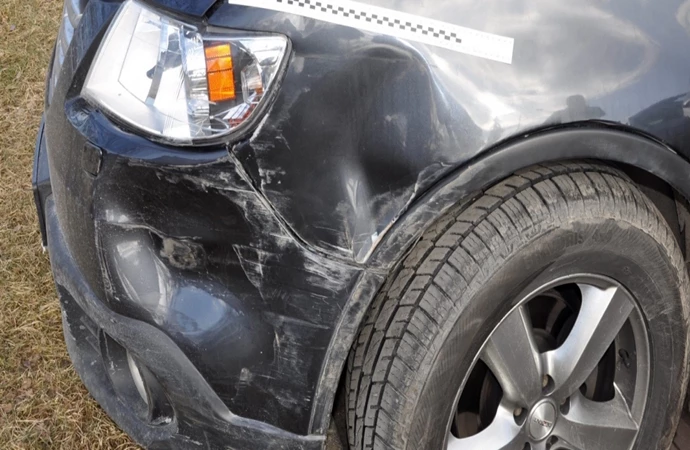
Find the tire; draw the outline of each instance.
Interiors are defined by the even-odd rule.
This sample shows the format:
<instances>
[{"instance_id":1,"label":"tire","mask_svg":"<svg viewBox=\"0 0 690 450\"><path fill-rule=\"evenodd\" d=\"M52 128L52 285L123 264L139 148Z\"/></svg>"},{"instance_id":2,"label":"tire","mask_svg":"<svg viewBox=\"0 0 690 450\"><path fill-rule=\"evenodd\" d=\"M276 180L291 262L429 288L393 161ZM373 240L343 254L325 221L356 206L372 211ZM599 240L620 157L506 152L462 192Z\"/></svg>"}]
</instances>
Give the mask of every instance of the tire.
<instances>
[{"instance_id":1,"label":"tire","mask_svg":"<svg viewBox=\"0 0 690 450\"><path fill-rule=\"evenodd\" d=\"M634 298L647 329L649 352L649 381L643 418L633 448L642 450L665 449L671 445L685 395L688 373L688 278L680 248L659 211L625 174L611 167L583 162L543 165L519 172L444 216L426 232L392 274L372 304L349 357L347 378L348 436L350 449L445 450L458 395L484 342L517 302L519 293L572 273L589 273L609 277L621 283Z\"/></svg>"}]
</instances>

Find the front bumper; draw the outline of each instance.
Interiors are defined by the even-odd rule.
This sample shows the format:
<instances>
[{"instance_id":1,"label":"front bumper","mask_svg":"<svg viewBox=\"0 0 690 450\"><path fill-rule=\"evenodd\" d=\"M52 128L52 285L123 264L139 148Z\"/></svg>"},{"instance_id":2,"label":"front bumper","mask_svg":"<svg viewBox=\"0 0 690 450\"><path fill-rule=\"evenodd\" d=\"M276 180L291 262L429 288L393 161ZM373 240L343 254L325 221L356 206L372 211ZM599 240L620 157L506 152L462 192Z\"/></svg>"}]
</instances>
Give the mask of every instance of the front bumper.
<instances>
[{"instance_id":1,"label":"front bumper","mask_svg":"<svg viewBox=\"0 0 690 450\"><path fill-rule=\"evenodd\" d=\"M115 2L90 0L51 89L36 149L34 184L39 217L64 312L65 332L75 367L93 395L120 426L142 444L154 447L259 449L322 448L340 373L366 304L383 281L383 275L342 259L336 259L300 239L264 195L251 159L243 159L240 153L224 145L200 150L167 147L123 130L78 95L102 33L119 5ZM146 391L156 391L154 404L144 405L129 360L141 365ZM287 186L283 193L289 198L293 192Z\"/></svg>"},{"instance_id":2,"label":"front bumper","mask_svg":"<svg viewBox=\"0 0 690 450\"><path fill-rule=\"evenodd\" d=\"M68 349L77 371L90 392L112 418L129 434L148 448L190 448L285 449L317 449L322 447L323 438L298 436L258 422L233 415L178 346L165 333L150 325L112 312L98 299L82 278L64 243L53 200L48 199L45 211L51 263L63 311L63 325ZM146 424L131 404L126 404L120 396L104 363L105 339L112 339L145 361L165 390L165 394L176 412L172 422L161 424Z\"/></svg>"},{"instance_id":3,"label":"front bumper","mask_svg":"<svg viewBox=\"0 0 690 450\"><path fill-rule=\"evenodd\" d=\"M53 195L49 191L50 179L37 177L48 164L45 140L40 132L35 157L34 185L39 216L44 229L54 276L62 306L64 330L69 352L77 371L90 392L114 420L137 441L150 448L319 449L325 441L322 436L301 436L261 422L234 415L175 341L159 327L114 312L94 291L86 281L68 247ZM153 374L163 390L163 395L174 411L172 420L150 424L145 416L124 392L127 387L113 370L127 373L126 364L114 358L108 348L109 342L115 342L137 357Z\"/></svg>"}]
</instances>

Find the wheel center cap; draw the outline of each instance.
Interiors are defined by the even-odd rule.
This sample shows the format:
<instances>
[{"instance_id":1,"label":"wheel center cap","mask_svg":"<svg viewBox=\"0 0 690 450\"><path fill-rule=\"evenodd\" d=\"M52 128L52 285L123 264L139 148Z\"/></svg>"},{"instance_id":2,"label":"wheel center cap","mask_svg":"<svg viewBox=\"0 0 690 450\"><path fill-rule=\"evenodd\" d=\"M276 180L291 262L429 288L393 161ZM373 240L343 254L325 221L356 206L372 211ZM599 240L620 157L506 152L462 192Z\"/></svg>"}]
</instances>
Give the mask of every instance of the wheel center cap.
<instances>
[{"instance_id":1,"label":"wheel center cap","mask_svg":"<svg viewBox=\"0 0 690 450\"><path fill-rule=\"evenodd\" d=\"M557 417L557 411L555 406L551 402L545 401L538 404L532 409L528 419L528 430L531 437L536 440L539 441L544 439L550 435L554 428Z\"/></svg>"}]
</instances>

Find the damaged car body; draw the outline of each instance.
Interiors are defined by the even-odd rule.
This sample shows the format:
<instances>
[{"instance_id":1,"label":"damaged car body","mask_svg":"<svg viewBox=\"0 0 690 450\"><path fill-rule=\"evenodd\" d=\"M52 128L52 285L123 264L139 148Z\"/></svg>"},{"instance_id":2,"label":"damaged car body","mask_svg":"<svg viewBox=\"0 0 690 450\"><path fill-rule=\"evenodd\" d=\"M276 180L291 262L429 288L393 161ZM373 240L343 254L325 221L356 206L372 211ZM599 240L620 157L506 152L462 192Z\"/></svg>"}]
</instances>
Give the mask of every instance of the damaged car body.
<instances>
[{"instance_id":1,"label":"damaged car body","mask_svg":"<svg viewBox=\"0 0 690 450\"><path fill-rule=\"evenodd\" d=\"M336 411L342 410L343 444L351 449L642 449L670 447L687 385L688 281L685 267L690 173L689 57L690 9L687 2L586 1L576 7L538 0L468 2L298 0L68 0L47 81L45 115L37 138L33 183L40 225L59 294L68 351L87 389L122 429L147 448L214 449L323 449Z\"/></svg>"}]
</instances>

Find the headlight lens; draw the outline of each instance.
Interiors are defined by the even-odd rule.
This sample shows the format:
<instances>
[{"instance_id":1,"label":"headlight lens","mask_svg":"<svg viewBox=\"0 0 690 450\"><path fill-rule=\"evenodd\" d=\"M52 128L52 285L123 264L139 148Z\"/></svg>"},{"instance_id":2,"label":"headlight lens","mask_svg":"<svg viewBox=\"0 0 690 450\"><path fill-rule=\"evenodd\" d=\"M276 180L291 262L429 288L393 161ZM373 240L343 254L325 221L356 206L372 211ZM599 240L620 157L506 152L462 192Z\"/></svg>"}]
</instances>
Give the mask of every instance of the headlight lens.
<instances>
[{"instance_id":1,"label":"headlight lens","mask_svg":"<svg viewBox=\"0 0 690 450\"><path fill-rule=\"evenodd\" d=\"M138 2L129 0L122 6L102 42L82 90L82 96L123 121L157 139L178 144L190 144L230 134L246 123L262 103L274 85L288 47L287 37L279 35L265 35L242 32L233 33L207 32L202 34L196 27L166 16Z\"/></svg>"}]
</instances>

